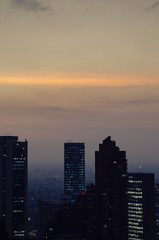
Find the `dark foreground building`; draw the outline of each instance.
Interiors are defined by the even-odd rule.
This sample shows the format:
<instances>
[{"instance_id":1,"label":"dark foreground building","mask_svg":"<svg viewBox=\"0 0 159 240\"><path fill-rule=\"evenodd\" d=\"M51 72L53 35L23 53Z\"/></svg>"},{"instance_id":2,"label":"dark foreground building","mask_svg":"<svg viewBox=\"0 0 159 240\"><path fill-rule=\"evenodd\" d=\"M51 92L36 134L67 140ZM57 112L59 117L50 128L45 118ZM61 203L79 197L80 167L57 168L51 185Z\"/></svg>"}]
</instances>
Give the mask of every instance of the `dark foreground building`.
<instances>
[{"instance_id":1,"label":"dark foreground building","mask_svg":"<svg viewBox=\"0 0 159 240\"><path fill-rule=\"evenodd\" d=\"M61 207L61 203L56 201L48 200L43 200L38 201L38 237L39 235L38 239L41 240L45 239L46 238L45 235L46 235L45 232L47 229L48 223L52 220L54 213L60 209ZM53 229L52 227L51 229Z\"/></svg>"},{"instance_id":2,"label":"dark foreground building","mask_svg":"<svg viewBox=\"0 0 159 240\"><path fill-rule=\"evenodd\" d=\"M159 240L159 184L156 184L155 187L155 206L156 220L156 240Z\"/></svg>"},{"instance_id":3,"label":"dark foreground building","mask_svg":"<svg viewBox=\"0 0 159 240\"><path fill-rule=\"evenodd\" d=\"M62 205L61 209L53 214L53 219L48 226L45 237L49 240L62 240L66 239L71 240L127 240L127 191L127 161L125 152L120 150L109 136L99 146L99 150L95 154L95 165L96 187L92 184L87 187L86 192L76 195L75 201ZM66 159L73 159L68 156L76 156L80 153L72 153L73 149L76 152L76 146L71 145L71 150L68 146L67 151L65 155ZM73 177L73 170L70 169L70 184ZM73 165L70 160L67 165L72 164L71 169ZM83 151L81 148L81 154ZM67 174L69 175L69 170ZM65 164L67 164L66 160Z\"/></svg>"},{"instance_id":4,"label":"dark foreground building","mask_svg":"<svg viewBox=\"0 0 159 240\"><path fill-rule=\"evenodd\" d=\"M155 239L156 228L155 227L155 214L154 181L154 174L144 173L129 173L128 176L128 240L146 240Z\"/></svg>"},{"instance_id":5,"label":"dark foreground building","mask_svg":"<svg viewBox=\"0 0 159 240\"><path fill-rule=\"evenodd\" d=\"M95 191L95 187L96 186L92 185L88 187L87 188L87 192L83 194L84 193L76 195L76 200L65 204L61 205L61 209L60 209L53 214L53 217L48 226L44 239L53 240L65 240L63 239L72 240L101 240L100 237L98 225L99 224L99 220L98 207L100 203L98 201Z\"/></svg>"},{"instance_id":6,"label":"dark foreground building","mask_svg":"<svg viewBox=\"0 0 159 240\"><path fill-rule=\"evenodd\" d=\"M71 194L83 192L85 191L85 144L83 143L65 143L64 146L64 193L67 194Z\"/></svg>"},{"instance_id":7,"label":"dark foreground building","mask_svg":"<svg viewBox=\"0 0 159 240\"><path fill-rule=\"evenodd\" d=\"M127 188L127 168L126 151L120 151L119 147L117 147L115 141L111 141L111 137L107 137L103 142L103 143L99 145L99 151L95 151L95 181L97 193L100 203L99 208L100 218L99 225L101 235L99 239L104 240L127 240L127 192L126 194Z\"/></svg>"},{"instance_id":8,"label":"dark foreground building","mask_svg":"<svg viewBox=\"0 0 159 240\"><path fill-rule=\"evenodd\" d=\"M9 233L9 237L15 239L22 239L26 238L27 216L27 141L22 142L18 141L18 137L10 136L1 136L0 139L0 218L5 222L7 229Z\"/></svg>"}]
</instances>

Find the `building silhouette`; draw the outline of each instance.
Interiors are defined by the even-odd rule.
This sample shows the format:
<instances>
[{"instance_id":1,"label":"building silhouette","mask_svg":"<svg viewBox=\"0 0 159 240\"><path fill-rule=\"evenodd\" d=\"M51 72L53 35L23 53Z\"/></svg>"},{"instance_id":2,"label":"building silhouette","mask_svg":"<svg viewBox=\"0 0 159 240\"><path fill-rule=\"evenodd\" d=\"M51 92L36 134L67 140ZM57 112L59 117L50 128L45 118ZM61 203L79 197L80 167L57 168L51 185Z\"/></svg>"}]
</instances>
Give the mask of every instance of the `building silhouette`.
<instances>
[{"instance_id":1,"label":"building silhouette","mask_svg":"<svg viewBox=\"0 0 159 240\"><path fill-rule=\"evenodd\" d=\"M99 151L95 151L95 179L96 189L99 203L98 211L100 216L99 223L99 229L100 235L99 239L104 240L127 240L127 193L126 195L127 187L127 167L126 152L119 149L116 145L115 141L112 141L110 136L104 140L102 144L99 144Z\"/></svg>"},{"instance_id":2,"label":"building silhouette","mask_svg":"<svg viewBox=\"0 0 159 240\"><path fill-rule=\"evenodd\" d=\"M101 240L100 238L98 224L99 223L98 204L99 204L95 190L95 186L92 184L88 186L87 185L87 189L85 193L80 193L75 196L75 200L70 202L64 203L61 206L58 211L54 212L52 219L48 225L46 232L45 239L51 240L55 240L59 239L60 240L64 239L71 240Z\"/></svg>"},{"instance_id":3,"label":"building silhouette","mask_svg":"<svg viewBox=\"0 0 159 240\"><path fill-rule=\"evenodd\" d=\"M159 240L159 184L155 184L155 206L156 220L156 240Z\"/></svg>"},{"instance_id":4,"label":"building silhouette","mask_svg":"<svg viewBox=\"0 0 159 240\"><path fill-rule=\"evenodd\" d=\"M61 207L61 203L56 201L50 200L39 200L38 203L38 239L41 240L46 239L45 232L49 223L52 219L55 212L59 210ZM52 231L53 229L53 227L49 229Z\"/></svg>"},{"instance_id":5,"label":"building silhouette","mask_svg":"<svg viewBox=\"0 0 159 240\"><path fill-rule=\"evenodd\" d=\"M64 146L64 193L67 194L73 194L83 192L85 191L85 144L83 143L65 143Z\"/></svg>"},{"instance_id":6,"label":"building silhouette","mask_svg":"<svg viewBox=\"0 0 159 240\"><path fill-rule=\"evenodd\" d=\"M41 202L41 225L45 226L46 232L43 228L44 236L43 234L44 239L53 240L62 240L66 239L71 240L141 240L159 239L154 237L156 233L155 220L154 175L155 174L127 173L127 165L126 152L119 149L116 145L115 141L111 141L111 137L107 137L102 144L99 144L99 150L95 152L95 185L91 184L87 186L86 191L79 190L79 186L83 186L79 182L79 176L84 173L84 143L65 143L65 193L68 194L79 193L70 201L65 201L62 205L57 205L52 202ZM159 195L158 186L156 186L156 216L158 216L158 203ZM48 219L48 224L43 222L43 218Z\"/></svg>"},{"instance_id":7,"label":"building silhouette","mask_svg":"<svg viewBox=\"0 0 159 240\"><path fill-rule=\"evenodd\" d=\"M7 227L9 233L9 237L13 239L22 239L26 238L27 230L26 232L27 222L27 143L26 139L24 142L18 141L18 136L1 136L0 139L0 217Z\"/></svg>"},{"instance_id":8,"label":"building silhouette","mask_svg":"<svg viewBox=\"0 0 159 240\"><path fill-rule=\"evenodd\" d=\"M144 173L129 173L128 176L128 240L146 240L155 239L155 235L156 231L155 226L155 214L154 181L154 174Z\"/></svg>"}]
</instances>

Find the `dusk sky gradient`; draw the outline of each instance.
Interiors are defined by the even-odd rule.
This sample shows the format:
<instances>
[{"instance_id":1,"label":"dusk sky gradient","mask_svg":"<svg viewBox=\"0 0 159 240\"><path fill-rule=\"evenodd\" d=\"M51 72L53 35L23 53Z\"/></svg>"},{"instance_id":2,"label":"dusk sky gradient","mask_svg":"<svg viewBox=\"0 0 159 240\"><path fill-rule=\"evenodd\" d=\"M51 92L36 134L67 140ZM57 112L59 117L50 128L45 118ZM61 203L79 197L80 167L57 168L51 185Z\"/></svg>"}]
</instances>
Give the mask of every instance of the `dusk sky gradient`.
<instances>
[{"instance_id":1,"label":"dusk sky gradient","mask_svg":"<svg viewBox=\"0 0 159 240\"><path fill-rule=\"evenodd\" d=\"M155 166L159 163L159 59L159 32L158 28L159 18L159 1L144 0L46 0L6 0L0 2L0 110L1 114L0 121L0 135L18 135L21 141L26 138L29 142L30 155L29 164L44 163L63 165L63 144L68 141L79 142L86 142L86 157L87 165L94 166L94 151L98 149L98 144L110 134L122 150L126 150L130 168L136 170L140 165L147 170L150 165Z\"/></svg>"}]
</instances>

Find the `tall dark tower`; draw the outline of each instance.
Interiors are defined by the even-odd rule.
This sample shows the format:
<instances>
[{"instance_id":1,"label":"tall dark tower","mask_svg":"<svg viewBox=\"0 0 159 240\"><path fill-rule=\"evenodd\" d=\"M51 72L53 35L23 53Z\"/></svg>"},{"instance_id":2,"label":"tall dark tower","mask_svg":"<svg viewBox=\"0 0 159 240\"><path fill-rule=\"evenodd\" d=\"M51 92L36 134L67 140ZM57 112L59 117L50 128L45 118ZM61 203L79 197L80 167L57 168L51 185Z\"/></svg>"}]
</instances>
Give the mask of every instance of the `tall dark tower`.
<instances>
[{"instance_id":1,"label":"tall dark tower","mask_svg":"<svg viewBox=\"0 0 159 240\"><path fill-rule=\"evenodd\" d=\"M115 141L111 141L111 137L107 137L103 142L103 143L99 145L99 151L95 151L95 180L97 192L99 199L100 204L99 205L99 213L100 217L99 224L100 224L99 229L101 235L100 239L105 240L127 240L127 193L126 195L127 187L127 167L126 152L119 149L116 145Z\"/></svg>"},{"instance_id":2,"label":"tall dark tower","mask_svg":"<svg viewBox=\"0 0 159 240\"><path fill-rule=\"evenodd\" d=\"M83 143L65 143L64 146L64 193L67 194L71 194L83 192L85 191L85 144Z\"/></svg>"},{"instance_id":3,"label":"tall dark tower","mask_svg":"<svg viewBox=\"0 0 159 240\"><path fill-rule=\"evenodd\" d=\"M27 213L27 141L22 142L18 141L18 137L12 136L1 136L0 139L0 218L3 219L7 226L7 229L9 233L9 237L13 239L22 239L26 238Z\"/></svg>"}]
</instances>

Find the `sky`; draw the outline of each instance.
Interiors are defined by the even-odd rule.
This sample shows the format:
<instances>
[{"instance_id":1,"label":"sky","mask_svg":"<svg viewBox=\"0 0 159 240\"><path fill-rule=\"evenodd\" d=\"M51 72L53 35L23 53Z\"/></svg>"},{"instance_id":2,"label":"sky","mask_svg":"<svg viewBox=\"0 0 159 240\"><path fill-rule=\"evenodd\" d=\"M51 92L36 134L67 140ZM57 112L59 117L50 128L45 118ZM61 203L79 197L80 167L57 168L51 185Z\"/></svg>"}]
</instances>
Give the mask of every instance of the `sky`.
<instances>
[{"instance_id":1,"label":"sky","mask_svg":"<svg viewBox=\"0 0 159 240\"><path fill-rule=\"evenodd\" d=\"M159 133L159 65L158 57L159 53L159 33L158 29L159 15L159 1L145 0L44 0L6 0L0 2L0 116L0 135L18 135L20 140L28 139L29 143L29 165L43 166L47 164L63 166L63 149L64 142L86 142L86 165L94 167L94 151L98 150L98 146L109 134L121 149L126 151L130 170L138 171L142 169L146 171L157 167L159 160L159 149L158 145Z\"/></svg>"}]
</instances>

